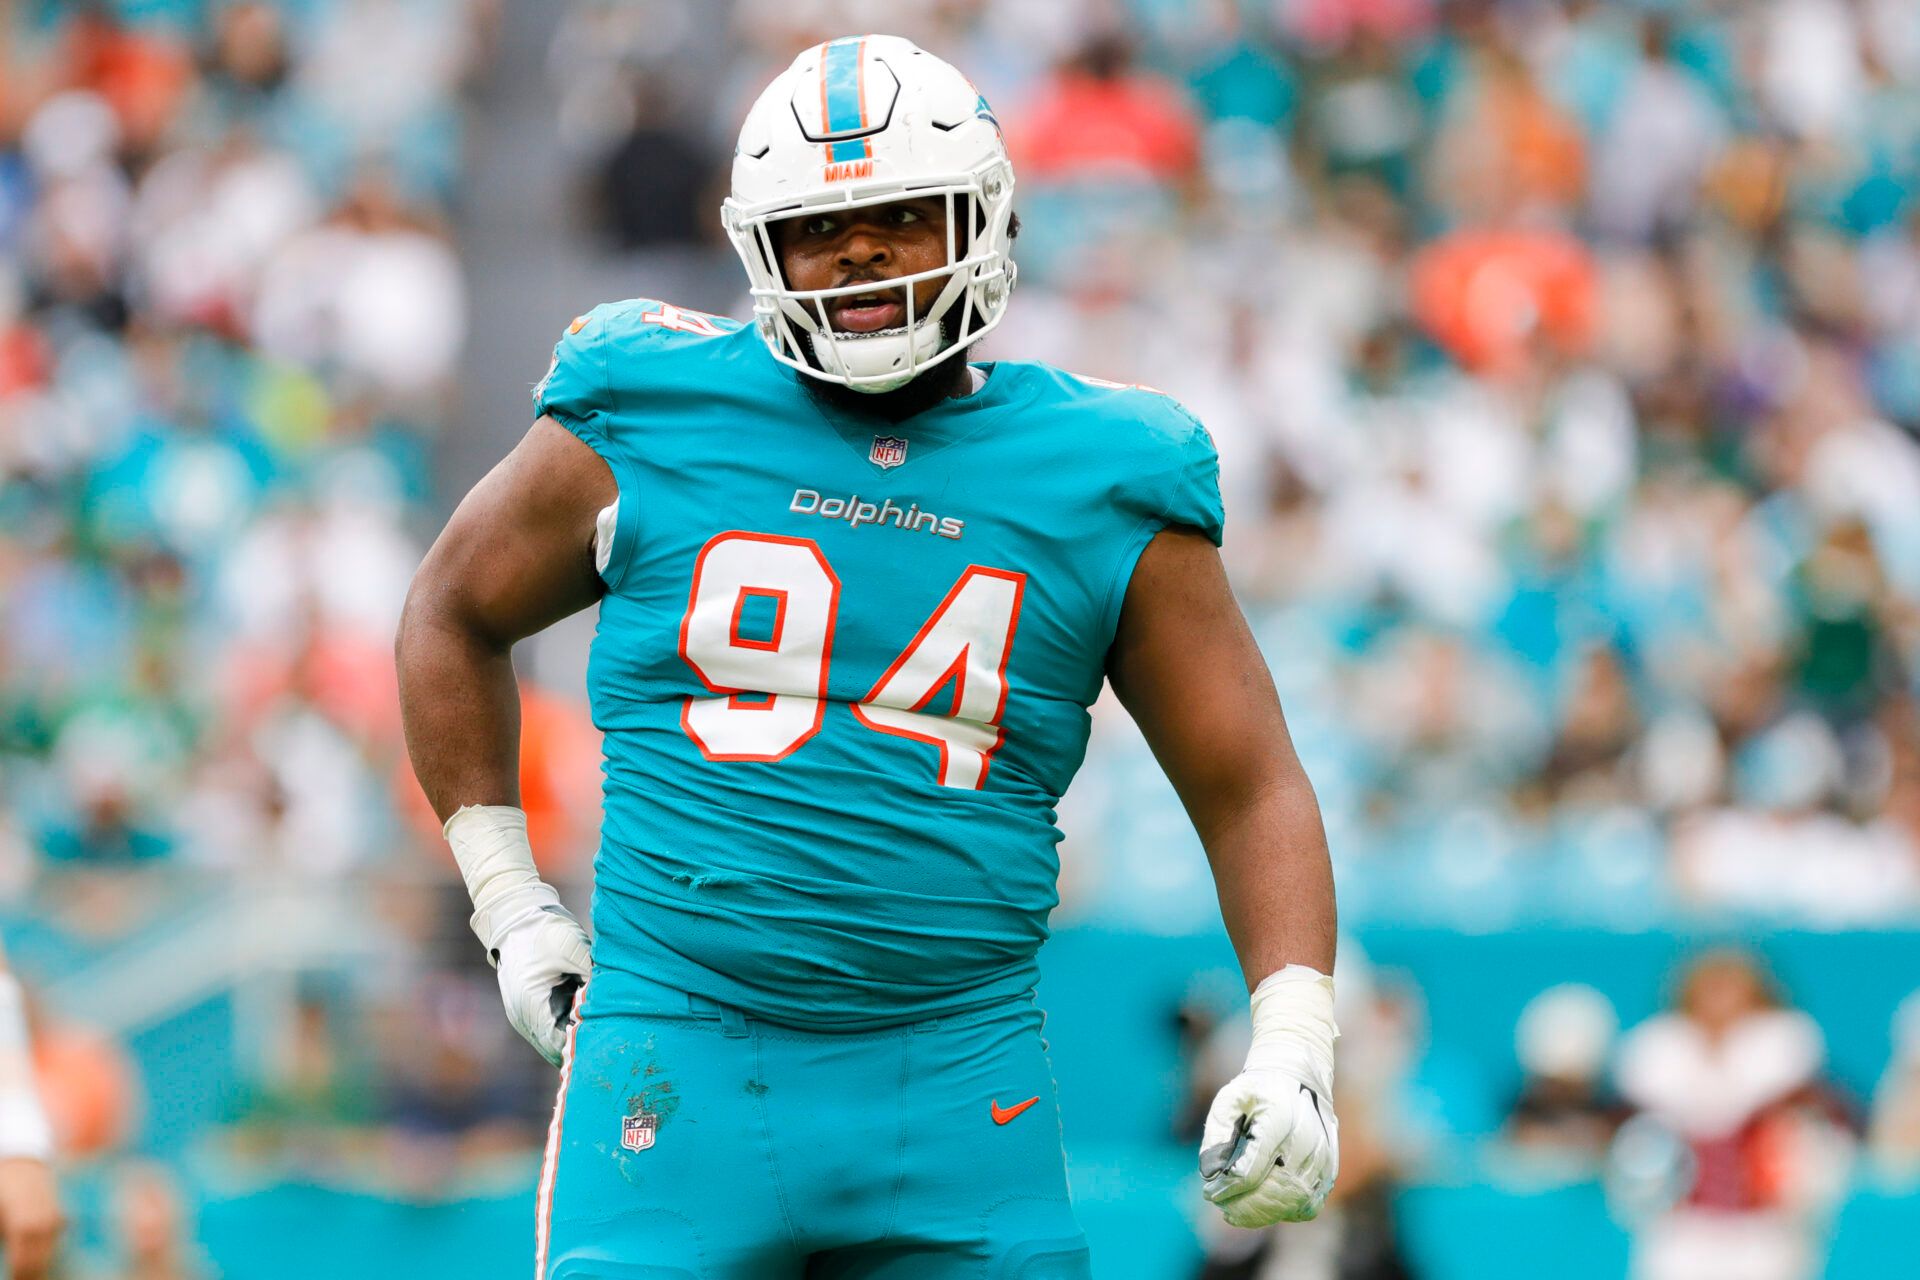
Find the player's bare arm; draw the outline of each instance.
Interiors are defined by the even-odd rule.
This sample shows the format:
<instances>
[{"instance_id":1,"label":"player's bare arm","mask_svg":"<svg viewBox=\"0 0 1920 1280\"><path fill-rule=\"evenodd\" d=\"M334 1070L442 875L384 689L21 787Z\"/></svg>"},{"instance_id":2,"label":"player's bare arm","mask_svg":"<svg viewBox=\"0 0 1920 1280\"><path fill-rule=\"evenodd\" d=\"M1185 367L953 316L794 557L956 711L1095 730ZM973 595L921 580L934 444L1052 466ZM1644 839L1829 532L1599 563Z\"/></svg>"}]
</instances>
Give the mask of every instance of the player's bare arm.
<instances>
[{"instance_id":1,"label":"player's bare arm","mask_svg":"<svg viewBox=\"0 0 1920 1280\"><path fill-rule=\"evenodd\" d=\"M513 644L594 603L601 589L594 571L592 541L596 513L615 499L615 482L605 462L573 435L544 418L461 502L415 573L395 643L408 751L422 788L443 822L463 805L518 805L519 702L510 657Z\"/></svg>"},{"instance_id":2,"label":"player's bare arm","mask_svg":"<svg viewBox=\"0 0 1920 1280\"><path fill-rule=\"evenodd\" d=\"M595 515L616 498L616 486L607 464L583 442L545 418L463 500L421 564L410 589L395 643L400 696L409 754L422 787L442 822L476 906L473 925L499 971L502 994L513 1024L549 1059L557 1062L571 997L588 969L586 937L534 869L518 792L519 701L510 656L514 643L595 602L601 590L593 563Z\"/></svg>"},{"instance_id":3,"label":"player's bare arm","mask_svg":"<svg viewBox=\"0 0 1920 1280\"><path fill-rule=\"evenodd\" d=\"M1156 536L1142 554L1129 586L1109 662L1111 684L1140 727L1194 823L1211 862L1224 918L1250 989L1269 975L1297 962L1328 974L1333 971L1336 927L1333 885L1325 835L1313 790L1293 747L1270 674L1233 596L1216 549L1197 532L1170 527Z\"/></svg>"},{"instance_id":4,"label":"player's bare arm","mask_svg":"<svg viewBox=\"0 0 1920 1280\"><path fill-rule=\"evenodd\" d=\"M1217 1097L1208 1119L1202 1158L1208 1193L1233 1224L1249 1226L1313 1216L1338 1173L1337 1123L1332 1110L1332 975L1336 932L1335 897L1326 840L1314 792L1291 742L1271 677L1231 591L1215 548L1198 532L1169 527L1144 550L1129 586L1108 665L1112 685L1137 722L1195 823L1213 869L1224 918L1253 996L1254 1042L1245 1070Z\"/></svg>"}]
</instances>

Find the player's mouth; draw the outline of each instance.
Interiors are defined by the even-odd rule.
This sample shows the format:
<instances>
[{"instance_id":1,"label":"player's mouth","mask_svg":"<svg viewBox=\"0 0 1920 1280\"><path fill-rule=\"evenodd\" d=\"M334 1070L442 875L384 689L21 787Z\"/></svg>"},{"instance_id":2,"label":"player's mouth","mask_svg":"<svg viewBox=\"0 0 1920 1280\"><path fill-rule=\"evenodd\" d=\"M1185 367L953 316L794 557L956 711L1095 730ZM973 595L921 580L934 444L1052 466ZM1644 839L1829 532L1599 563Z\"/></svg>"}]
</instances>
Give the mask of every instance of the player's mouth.
<instances>
[{"instance_id":1,"label":"player's mouth","mask_svg":"<svg viewBox=\"0 0 1920 1280\"><path fill-rule=\"evenodd\" d=\"M832 327L837 331L859 334L871 334L905 326L906 312L903 291L898 288L890 288L838 298L829 303L828 311Z\"/></svg>"}]
</instances>

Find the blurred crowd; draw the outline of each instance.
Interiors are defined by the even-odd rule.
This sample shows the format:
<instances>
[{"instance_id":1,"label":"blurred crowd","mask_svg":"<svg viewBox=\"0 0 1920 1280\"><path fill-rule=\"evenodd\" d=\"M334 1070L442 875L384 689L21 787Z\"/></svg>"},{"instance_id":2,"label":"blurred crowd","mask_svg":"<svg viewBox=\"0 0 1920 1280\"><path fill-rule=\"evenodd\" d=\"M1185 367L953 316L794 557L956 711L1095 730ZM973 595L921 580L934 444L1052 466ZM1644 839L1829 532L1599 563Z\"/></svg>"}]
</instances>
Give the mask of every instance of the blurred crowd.
<instances>
[{"instance_id":1,"label":"blurred crowd","mask_svg":"<svg viewBox=\"0 0 1920 1280\"><path fill-rule=\"evenodd\" d=\"M1289 681L1282 691L1343 856L1428 857L1471 887L1558 857L1586 864L1559 883L1621 877L1612 897L1839 927L1912 920L1920 906L1920 724L1913 699L1920 646L1920 203L1920 12L1910 5L1783 0L1767 4L1283 4L1256 15L1231 5L1195 6L1151 43L1097 40L1042 75L1004 107L1033 224L1068 228L1052 256L1034 255L999 349L1168 388L1206 420L1225 459L1232 564ZM1153 124L1109 130L1132 112Z\"/></svg>"},{"instance_id":2,"label":"blurred crowd","mask_svg":"<svg viewBox=\"0 0 1920 1280\"><path fill-rule=\"evenodd\" d=\"M445 224L459 162L458 91L473 51L473 14L451 0L343 0L311 6L177 4L177 22L149 12L133 26L102 5L0 6L0 300L0 589L9 600L0 673L1 824L8 852L79 868L177 858L225 868L271 856L317 871L367 860L393 841L392 773L397 721L386 649L419 545L405 518L428 492L430 444L453 408L453 370L465 326L462 272Z\"/></svg>"},{"instance_id":3,"label":"blurred crowd","mask_svg":"<svg viewBox=\"0 0 1920 1280\"><path fill-rule=\"evenodd\" d=\"M17 964L74 999L36 1009L36 1060L64 1156L101 1176L102 1273L163 1279L198 1273L178 1240L179 1196L162 1169L110 1163L127 1149L171 1149L207 1120L231 1122L230 1153L244 1163L442 1194L498 1149L523 1159L541 1131L548 1087L501 1026L490 976L467 963L464 910L403 759L390 651L400 604L432 517L434 441L460 413L456 368L467 326L465 272L450 233L464 162L468 84L485 57L494 12L483 0L155 0L117 5L0 0L0 895ZM278 893L324 905L313 884L372 885L387 962L373 991L294 990L297 974L338 964L340 937L291 931L272 957L222 926ZM232 988L248 1044L208 1044L201 1069L223 1092L197 1115L149 1105L133 1057L110 1034L83 1024L88 1009L113 1008L110 1030L139 1031ZM578 709L532 692L534 804L558 857L583 843L553 815L592 825L593 740ZM131 994L84 967L128 939L152 937L178 982Z\"/></svg>"}]
</instances>

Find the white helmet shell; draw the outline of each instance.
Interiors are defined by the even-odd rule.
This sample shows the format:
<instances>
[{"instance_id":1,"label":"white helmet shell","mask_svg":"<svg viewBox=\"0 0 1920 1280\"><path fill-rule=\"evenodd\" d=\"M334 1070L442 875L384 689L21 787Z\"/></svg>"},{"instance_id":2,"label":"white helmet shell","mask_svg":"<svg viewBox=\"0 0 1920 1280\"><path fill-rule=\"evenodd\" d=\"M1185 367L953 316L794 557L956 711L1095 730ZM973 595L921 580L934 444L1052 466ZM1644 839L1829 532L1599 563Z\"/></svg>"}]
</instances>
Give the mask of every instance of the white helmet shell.
<instances>
[{"instance_id":1,"label":"white helmet shell","mask_svg":"<svg viewBox=\"0 0 1920 1280\"><path fill-rule=\"evenodd\" d=\"M867 391L890 391L968 347L998 324L1016 279L1010 255L1013 175L998 122L977 90L956 68L898 36L872 35L838 39L807 50L761 94L742 127L733 167L731 193L721 209L725 228L748 273L756 329L776 358L810 376ZM781 218L918 198L946 199L947 265L887 281L889 287L905 286L906 325L870 334L836 332L828 319L828 301L874 290L870 280L830 289L796 290L788 288L768 227ZM924 316L915 314L915 283L942 276L947 281ZM942 322L958 308L950 331Z\"/></svg>"}]
</instances>

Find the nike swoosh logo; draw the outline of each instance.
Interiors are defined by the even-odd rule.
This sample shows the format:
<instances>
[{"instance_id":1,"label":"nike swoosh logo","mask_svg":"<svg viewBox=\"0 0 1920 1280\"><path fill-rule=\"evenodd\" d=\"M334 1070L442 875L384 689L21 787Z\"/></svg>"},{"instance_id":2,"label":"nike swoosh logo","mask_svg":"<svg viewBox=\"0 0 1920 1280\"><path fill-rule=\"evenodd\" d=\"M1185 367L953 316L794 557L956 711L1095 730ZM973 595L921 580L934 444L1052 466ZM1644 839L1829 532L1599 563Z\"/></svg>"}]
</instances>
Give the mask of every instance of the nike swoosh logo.
<instances>
[{"instance_id":1,"label":"nike swoosh logo","mask_svg":"<svg viewBox=\"0 0 1920 1280\"><path fill-rule=\"evenodd\" d=\"M998 1104L996 1099L990 1103L992 1118L997 1125L1005 1125L1034 1105L1040 1100L1036 1095L1008 1109L1002 1109Z\"/></svg>"}]
</instances>

